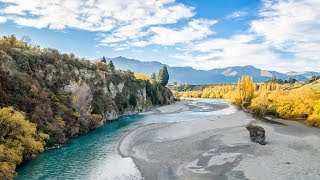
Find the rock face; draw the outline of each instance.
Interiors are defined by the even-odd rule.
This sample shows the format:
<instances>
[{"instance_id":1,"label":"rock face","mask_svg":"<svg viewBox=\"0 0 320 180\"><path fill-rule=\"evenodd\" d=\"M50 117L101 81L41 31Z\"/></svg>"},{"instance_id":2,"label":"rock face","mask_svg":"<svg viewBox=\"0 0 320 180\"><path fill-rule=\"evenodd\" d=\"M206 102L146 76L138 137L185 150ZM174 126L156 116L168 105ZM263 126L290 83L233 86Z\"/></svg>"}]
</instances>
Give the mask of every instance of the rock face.
<instances>
[{"instance_id":1,"label":"rock face","mask_svg":"<svg viewBox=\"0 0 320 180\"><path fill-rule=\"evenodd\" d=\"M265 139L266 139L264 127L263 129L261 126L249 124L249 125L246 126L246 128L249 132L250 133L250 137L251 141L258 143L262 145L265 145L266 144Z\"/></svg>"}]
</instances>

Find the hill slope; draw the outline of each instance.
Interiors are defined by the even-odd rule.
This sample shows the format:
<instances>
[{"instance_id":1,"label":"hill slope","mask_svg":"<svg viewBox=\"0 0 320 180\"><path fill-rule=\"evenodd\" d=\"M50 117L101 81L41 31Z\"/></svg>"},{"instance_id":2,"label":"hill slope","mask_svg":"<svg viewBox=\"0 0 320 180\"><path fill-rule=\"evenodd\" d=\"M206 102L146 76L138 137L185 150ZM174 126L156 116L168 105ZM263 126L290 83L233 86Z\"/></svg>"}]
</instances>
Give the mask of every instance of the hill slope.
<instances>
[{"instance_id":1,"label":"hill slope","mask_svg":"<svg viewBox=\"0 0 320 180\"><path fill-rule=\"evenodd\" d=\"M157 84L153 85L144 81L135 79L131 74L125 71L117 70L112 71L108 70L108 65L103 63L90 63L90 61L82 60L67 54L61 54L56 50L52 49L36 52L8 47L0 47L0 107L12 106L16 109L25 112L30 120L38 125L39 130L51 136L47 144L49 146L63 143L69 138L88 132L90 130L102 125L107 120L115 119L124 114L129 114L141 111L153 105L162 104L172 101L172 96L169 90ZM156 90L163 96L155 99Z\"/></svg>"},{"instance_id":2,"label":"hill slope","mask_svg":"<svg viewBox=\"0 0 320 180\"><path fill-rule=\"evenodd\" d=\"M315 91L320 93L320 80L317 80L315 81L302 86L301 88L306 89L311 89Z\"/></svg>"},{"instance_id":3,"label":"hill slope","mask_svg":"<svg viewBox=\"0 0 320 180\"><path fill-rule=\"evenodd\" d=\"M47 148L58 147L69 139L86 133L105 124L109 120L117 119L118 117L143 111L155 105L167 104L173 102L173 96L170 90L160 84L137 79L129 72L114 69L107 64L99 62L93 63L87 60L80 59L71 54L62 54L54 49L39 49L39 47L27 45L25 42L17 40L14 36L0 38L0 179L12 179L16 166L24 160L36 155L39 151L43 151L45 142ZM21 136L28 136L26 140Z\"/></svg>"}]
</instances>

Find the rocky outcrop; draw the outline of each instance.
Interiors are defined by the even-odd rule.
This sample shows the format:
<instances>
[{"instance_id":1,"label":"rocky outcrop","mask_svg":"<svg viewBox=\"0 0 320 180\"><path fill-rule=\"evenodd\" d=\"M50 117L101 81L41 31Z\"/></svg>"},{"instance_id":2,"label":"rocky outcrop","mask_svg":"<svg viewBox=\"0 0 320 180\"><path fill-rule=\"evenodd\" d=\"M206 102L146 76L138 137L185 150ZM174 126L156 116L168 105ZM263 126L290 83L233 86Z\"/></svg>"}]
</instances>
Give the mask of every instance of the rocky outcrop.
<instances>
[{"instance_id":1,"label":"rocky outcrop","mask_svg":"<svg viewBox=\"0 0 320 180\"><path fill-rule=\"evenodd\" d=\"M118 119L120 115L119 114L116 110L111 110L105 113L105 118L106 122L108 120L114 120Z\"/></svg>"},{"instance_id":2,"label":"rocky outcrop","mask_svg":"<svg viewBox=\"0 0 320 180\"><path fill-rule=\"evenodd\" d=\"M144 84L137 81L133 81L132 77L127 77L127 74L123 73L106 74L103 77L100 72L100 74L95 74L88 71L80 70L81 74L78 74L81 80L76 81L72 80L66 85L64 86L64 90L73 94L74 96L85 87L90 86L88 90L84 92L93 97L98 92L102 92L100 99L106 99L102 104L98 104L98 106L105 107L102 111L103 111L104 117L103 116L104 121L115 120L122 116L135 114L146 110L151 107L151 104L147 104L147 99L146 88ZM135 104L130 104L129 101L130 98L134 98ZM77 107L80 106L77 102L73 105ZM97 103L91 101L89 103ZM123 110L121 107L118 106L123 106ZM87 104L83 106L88 106Z\"/></svg>"},{"instance_id":3,"label":"rocky outcrop","mask_svg":"<svg viewBox=\"0 0 320 180\"><path fill-rule=\"evenodd\" d=\"M109 90L111 94L112 98L114 98L116 96L117 92L115 87L112 82L109 84Z\"/></svg>"},{"instance_id":4,"label":"rocky outcrop","mask_svg":"<svg viewBox=\"0 0 320 180\"><path fill-rule=\"evenodd\" d=\"M249 132L250 133L250 137L251 141L255 142L256 143L260 143L258 144L265 145L266 143L265 141L266 139L264 127L263 129L261 126L249 124L246 127L246 128Z\"/></svg>"},{"instance_id":5,"label":"rocky outcrop","mask_svg":"<svg viewBox=\"0 0 320 180\"><path fill-rule=\"evenodd\" d=\"M102 76L100 71L95 72L82 70L80 68L80 71L76 70L75 74L78 74L78 80L76 81L75 79L71 80L64 87L64 91L72 93L74 97L78 91L85 92L87 93L87 96L93 97L92 104L82 105L86 107L92 106L91 111L95 111L96 106L104 107L100 113L104 114L103 118L105 122L109 120L115 120L122 116L126 116L136 114L145 111L151 107L158 104L150 103L150 94L147 93L146 86L146 82L136 80L126 72L120 71L112 73L104 73ZM173 95L169 89L162 86L158 86L162 96L163 102L159 102L162 104L169 104L173 102ZM91 87L86 91L81 91L82 88L87 86ZM100 94L99 97L94 98L96 94ZM99 103L96 102L103 99L103 102ZM88 112L91 109L86 108ZM75 105L73 106L79 107L79 105Z\"/></svg>"}]
</instances>

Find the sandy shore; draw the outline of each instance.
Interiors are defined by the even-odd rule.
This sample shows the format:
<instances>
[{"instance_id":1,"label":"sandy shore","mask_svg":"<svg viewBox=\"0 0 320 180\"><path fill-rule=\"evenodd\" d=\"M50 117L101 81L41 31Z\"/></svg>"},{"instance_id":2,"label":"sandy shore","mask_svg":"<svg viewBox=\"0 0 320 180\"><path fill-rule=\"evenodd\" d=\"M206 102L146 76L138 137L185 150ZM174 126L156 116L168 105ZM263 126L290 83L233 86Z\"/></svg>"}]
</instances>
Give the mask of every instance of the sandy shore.
<instances>
[{"instance_id":1,"label":"sandy shore","mask_svg":"<svg viewBox=\"0 0 320 180\"><path fill-rule=\"evenodd\" d=\"M164 106L157 108L157 110L161 113L171 113L185 111L189 109L189 108L186 103L181 102L177 102L175 103L170 105Z\"/></svg>"},{"instance_id":2,"label":"sandy shore","mask_svg":"<svg viewBox=\"0 0 320 180\"><path fill-rule=\"evenodd\" d=\"M142 176L146 179L320 179L320 166L318 166L320 161L320 130L315 128L308 127L295 122L289 122L287 126L259 122L249 115L241 111L236 111L227 114L215 115L200 119L182 122L172 122L151 124L142 126L128 133L124 136L119 144L118 150L122 157L131 157L137 166ZM250 122L260 125L266 129L267 144L263 146L250 141L248 132L244 126ZM184 111L201 106L201 104L193 104L193 101L184 101L158 109L160 113L172 113ZM211 110L220 110L230 107L227 103L218 103L209 106L206 102L200 102Z\"/></svg>"}]
</instances>

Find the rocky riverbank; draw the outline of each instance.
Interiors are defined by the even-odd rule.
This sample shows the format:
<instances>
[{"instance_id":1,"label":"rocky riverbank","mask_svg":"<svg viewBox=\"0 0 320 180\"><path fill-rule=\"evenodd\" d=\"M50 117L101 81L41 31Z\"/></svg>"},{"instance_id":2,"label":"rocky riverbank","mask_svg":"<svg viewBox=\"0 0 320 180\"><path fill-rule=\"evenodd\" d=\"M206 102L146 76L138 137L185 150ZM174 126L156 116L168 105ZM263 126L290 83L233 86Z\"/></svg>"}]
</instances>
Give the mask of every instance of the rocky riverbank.
<instances>
[{"instance_id":1,"label":"rocky riverbank","mask_svg":"<svg viewBox=\"0 0 320 180\"><path fill-rule=\"evenodd\" d=\"M315 179L320 178L319 173L320 169L317 165L320 159L319 148L320 150L320 134L319 130L311 127L301 126L301 124L292 122L286 126L279 124L272 124L258 121L250 114L240 111L234 110L227 113L220 113L212 114L205 118L182 122L170 122L158 123L142 126L126 134L123 138L118 147L119 153L124 157L131 157L139 169L143 177L147 179L298 179ZM263 146L257 143L251 142L248 132L245 127L248 123L256 124L264 128L266 132L266 145ZM160 113L164 113L168 112L173 113L173 109L182 113L189 110L194 105L194 101L183 101L172 106L172 105L159 109ZM222 112L230 107L224 107L222 108L217 108L216 112ZM221 104L211 104L211 108L221 107Z\"/></svg>"}]
</instances>

